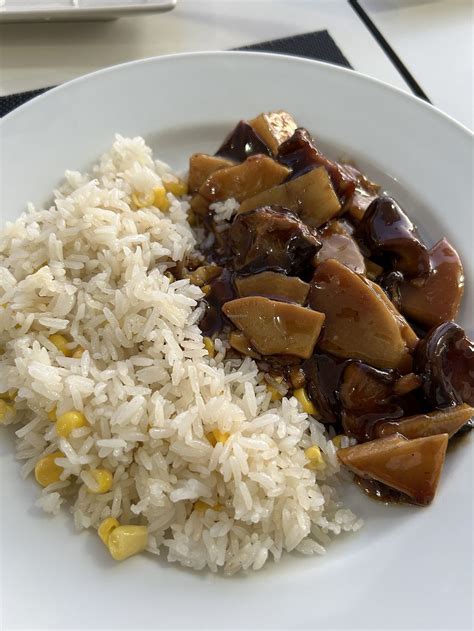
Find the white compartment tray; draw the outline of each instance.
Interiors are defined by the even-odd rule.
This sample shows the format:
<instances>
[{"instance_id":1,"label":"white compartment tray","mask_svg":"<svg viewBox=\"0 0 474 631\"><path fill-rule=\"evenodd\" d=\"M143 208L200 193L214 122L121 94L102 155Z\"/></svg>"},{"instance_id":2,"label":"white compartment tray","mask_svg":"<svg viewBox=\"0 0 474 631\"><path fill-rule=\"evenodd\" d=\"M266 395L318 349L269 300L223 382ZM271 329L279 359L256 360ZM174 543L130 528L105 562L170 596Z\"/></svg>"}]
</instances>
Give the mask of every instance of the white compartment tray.
<instances>
[{"instance_id":1,"label":"white compartment tray","mask_svg":"<svg viewBox=\"0 0 474 631\"><path fill-rule=\"evenodd\" d=\"M174 8L177 0L0 0L0 23L12 22L64 21L112 20L124 16L147 13L168 11Z\"/></svg>"}]
</instances>

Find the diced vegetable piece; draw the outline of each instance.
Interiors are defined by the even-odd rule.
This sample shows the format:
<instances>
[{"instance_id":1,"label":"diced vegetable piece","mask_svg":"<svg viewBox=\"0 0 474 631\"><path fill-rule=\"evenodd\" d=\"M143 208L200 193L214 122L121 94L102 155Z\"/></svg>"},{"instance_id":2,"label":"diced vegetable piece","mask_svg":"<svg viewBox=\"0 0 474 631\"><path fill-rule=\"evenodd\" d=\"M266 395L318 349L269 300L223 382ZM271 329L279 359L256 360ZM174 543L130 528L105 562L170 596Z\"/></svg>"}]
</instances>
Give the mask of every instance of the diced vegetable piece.
<instances>
[{"instance_id":1,"label":"diced vegetable piece","mask_svg":"<svg viewBox=\"0 0 474 631\"><path fill-rule=\"evenodd\" d=\"M190 193L197 193L202 185L211 174L220 169L229 167L234 165L233 161L217 156L213 156L201 153L197 153L190 156L188 179L188 188Z\"/></svg>"},{"instance_id":2,"label":"diced vegetable piece","mask_svg":"<svg viewBox=\"0 0 474 631\"><path fill-rule=\"evenodd\" d=\"M401 434L407 438L417 438L440 434L448 434L450 438L474 416L474 409L465 403L457 406L436 410L426 414L420 414L394 421L384 421L379 423L376 428L376 436L382 437L397 433Z\"/></svg>"},{"instance_id":3,"label":"diced vegetable piece","mask_svg":"<svg viewBox=\"0 0 474 631\"><path fill-rule=\"evenodd\" d=\"M369 259L365 258L366 275L370 280L374 281L384 272L383 267Z\"/></svg>"},{"instance_id":4,"label":"diced vegetable piece","mask_svg":"<svg viewBox=\"0 0 474 631\"><path fill-rule=\"evenodd\" d=\"M412 328L405 319L399 312L393 303L379 285L370 281L367 281L375 292L377 293L379 297L385 304L388 310L390 310L399 324L402 337L405 341L409 350L413 352L418 342L418 337Z\"/></svg>"},{"instance_id":5,"label":"diced vegetable piece","mask_svg":"<svg viewBox=\"0 0 474 631\"><path fill-rule=\"evenodd\" d=\"M326 314L325 327L319 343L320 348L339 357L360 359L378 368L395 368L407 373L413 364L410 352L416 337L404 319L399 315L378 286L333 259L320 263L314 274L309 295L309 304L316 310Z\"/></svg>"},{"instance_id":6,"label":"diced vegetable piece","mask_svg":"<svg viewBox=\"0 0 474 631\"><path fill-rule=\"evenodd\" d=\"M270 155L270 150L261 137L255 131L250 124L245 121L240 121L226 138L221 146L215 155L238 162L242 162L250 156L261 154Z\"/></svg>"},{"instance_id":7,"label":"diced vegetable piece","mask_svg":"<svg viewBox=\"0 0 474 631\"><path fill-rule=\"evenodd\" d=\"M349 214L351 218L357 222L361 221L367 209L377 196L380 188L377 184L371 181L356 168L353 165L345 164L342 166L353 175L357 182L355 190L351 197L349 197L344 205L343 211Z\"/></svg>"},{"instance_id":8,"label":"diced vegetable piece","mask_svg":"<svg viewBox=\"0 0 474 631\"><path fill-rule=\"evenodd\" d=\"M289 174L289 170L285 167L266 155L256 155L248 158L243 163L216 171L208 177L199 190L199 194L212 203L225 200L229 198L233 198L241 202L283 182Z\"/></svg>"},{"instance_id":9,"label":"diced vegetable piece","mask_svg":"<svg viewBox=\"0 0 474 631\"><path fill-rule=\"evenodd\" d=\"M394 393L399 396L405 395L412 391L418 389L422 385L423 381L422 377L413 373L409 373L398 378L394 384Z\"/></svg>"},{"instance_id":10,"label":"diced vegetable piece","mask_svg":"<svg viewBox=\"0 0 474 631\"><path fill-rule=\"evenodd\" d=\"M274 156L278 151L279 146L290 137L292 136L297 127L296 123L293 118L288 112L280 110L280 111L271 112L266 114L264 112L254 119L250 120L249 124L269 148Z\"/></svg>"},{"instance_id":11,"label":"diced vegetable piece","mask_svg":"<svg viewBox=\"0 0 474 631\"><path fill-rule=\"evenodd\" d=\"M249 198L241 204L240 212L243 213L262 206L271 206L276 205L289 209L297 215L310 227L318 227L337 215L341 211L341 206L332 186L329 176L324 167L316 168L301 176Z\"/></svg>"},{"instance_id":12,"label":"diced vegetable piece","mask_svg":"<svg viewBox=\"0 0 474 631\"><path fill-rule=\"evenodd\" d=\"M330 222L321 232L320 235L322 246L315 258L315 265L329 259L335 259L359 274L365 274L365 261L357 243L339 221Z\"/></svg>"},{"instance_id":13,"label":"diced vegetable piece","mask_svg":"<svg viewBox=\"0 0 474 631\"><path fill-rule=\"evenodd\" d=\"M464 402L474 407L474 344L465 335L463 329L453 322L446 322L431 330L428 334L418 345L415 356L415 369L417 373L423 376L423 391L428 402L435 407L443 407Z\"/></svg>"},{"instance_id":14,"label":"diced vegetable piece","mask_svg":"<svg viewBox=\"0 0 474 631\"><path fill-rule=\"evenodd\" d=\"M213 278L215 278L221 274L223 270L223 268L213 263L207 265L201 266L189 273L188 277L191 283L201 287L208 284Z\"/></svg>"},{"instance_id":15,"label":"diced vegetable piece","mask_svg":"<svg viewBox=\"0 0 474 631\"><path fill-rule=\"evenodd\" d=\"M434 498L443 466L448 442L448 434L442 434L409 440L398 434L350 447L338 450L337 455L341 462L352 471L360 476L377 480L409 496L416 503L423 505L429 504Z\"/></svg>"},{"instance_id":16,"label":"diced vegetable piece","mask_svg":"<svg viewBox=\"0 0 474 631\"><path fill-rule=\"evenodd\" d=\"M304 387L294 389L293 395L298 401L301 405L304 412L311 415L316 415L318 411L314 404L308 396L307 392Z\"/></svg>"},{"instance_id":17,"label":"diced vegetable piece","mask_svg":"<svg viewBox=\"0 0 474 631\"><path fill-rule=\"evenodd\" d=\"M190 204L191 210L195 215L204 216L208 212L210 203L208 200L198 193L192 197Z\"/></svg>"},{"instance_id":18,"label":"diced vegetable piece","mask_svg":"<svg viewBox=\"0 0 474 631\"><path fill-rule=\"evenodd\" d=\"M427 275L430 270L430 262L428 250L419 237L416 227L407 216L395 200L389 197L383 196L375 199L367 209L358 227L357 234L365 243L371 252L376 254L387 253L392 256L393 269L402 272L406 277L415 278Z\"/></svg>"},{"instance_id":19,"label":"diced vegetable piece","mask_svg":"<svg viewBox=\"0 0 474 631\"><path fill-rule=\"evenodd\" d=\"M455 319L459 309L464 289L464 277L462 264L456 251L446 239L442 239L429 252L432 270L423 283L419 280L402 282L400 286L400 295L401 309L404 314L423 325L429 327L438 325L446 321Z\"/></svg>"},{"instance_id":20,"label":"diced vegetable piece","mask_svg":"<svg viewBox=\"0 0 474 631\"><path fill-rule=\"evenodd\" d=\"M222 309L224 313L244 334L256 350L263 355L282 354L294 355L298 357L307 358L311 356L322 327L325 315L294 304L279 302L262 297L255 296L236 299L225 304Z\"/></svg>"},{"instance_id":21,"label":"diced vegetable piece","mask_svg":"<svg viewBox=\"0 0 474 631\"><path fill-rule=\"evenodd\" d=\"M257 295L276 298L277 297L301 304L305 302L310 288L309 284L296 277L287 276L276 272L268 271L249 276L237 278L235 282L239 296L244 297Z\"/></svg>"},{"instance_id":22,"label":"diced vegetable piece","mask_svg":"<svg viewBox=\"0 0 474 631\"><path fill-rule=\"evenodd\" d=\"M298 128L292 136L280 146L277 157L280 162L292 169L292 178L298 177L317 167L324 167L330 178L336 194L343 204L354 193L357 181L357 179L350 170L343 165L329 159L319 151L309 133L304 128Z\"/></svg>"},{"instance_id":23,"label":"diced vegetable piece","mask_svg":"<svg viewBox=\"0 0 474 631\"><path fill-rule=\"evenodd\" d=\"M320 246L320 242L315 232L309 228L293 214L283 209L264 207L244 214L238 214L234 220L229 232L230 245L233 255L234 269L241 274L253 274L258 272L271 270L292 275L297 275L311 269L311 261Z\"/></svg>"},{"instance_id":24,"label":"diced vegetable piece","mask_svg":"<svg viewBox=\"0 0 474 631\"><path fill-rule=\"evenodd\" d=\"M259 359L260 355L253 349L249 341L243 333L239 331L232 331L229 336L229 345L240 353L244 355L249 356L255 359Z\"/></svg>"},{"instance_id":25,"label":"diced vegetable piece","mask_svg":"<svg viewBox=\"0 0 474 631\"><path fill-rule=\"evenodd\" d=\"M148 538L148 529L146 526L132 525L120 525L112 529L108 536L107 543L108 548L111 555L116 561L121 561L146 549Z\"/></svg>"}]
</instances>

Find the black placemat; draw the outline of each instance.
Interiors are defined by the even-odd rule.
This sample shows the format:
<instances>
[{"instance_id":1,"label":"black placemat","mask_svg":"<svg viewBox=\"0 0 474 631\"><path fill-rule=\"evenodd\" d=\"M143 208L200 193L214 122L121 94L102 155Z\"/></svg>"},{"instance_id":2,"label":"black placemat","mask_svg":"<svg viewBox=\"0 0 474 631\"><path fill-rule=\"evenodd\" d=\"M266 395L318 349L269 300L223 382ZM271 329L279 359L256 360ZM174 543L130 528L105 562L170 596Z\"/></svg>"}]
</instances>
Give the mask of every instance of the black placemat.
<instances>
[{"instance_id":1,"label":"black placemat","mask_svg":"<svg viewBox=\"0 0 474 631\"><path fill-rule=\"evenodd\" d=\"M351 68L351 65L327 30L301 34L238 48L235 50L267 52L299 56L331 63Z\"/></svg>"},{"instance_id":2,"label":"black placemat","mask_svg":"<svg viewBox=\"0 0 474 631\"><path fill-rule=\"evenodd\" d=\"M350 64L327 30L322 30L264 42L238 48L235 50L241 50L267 52L299 56L323 61L351 68ZM52 87L23 92L0 97L0 117L1 117L33 98L48 90Z\"/></svg>"}]
</instances>

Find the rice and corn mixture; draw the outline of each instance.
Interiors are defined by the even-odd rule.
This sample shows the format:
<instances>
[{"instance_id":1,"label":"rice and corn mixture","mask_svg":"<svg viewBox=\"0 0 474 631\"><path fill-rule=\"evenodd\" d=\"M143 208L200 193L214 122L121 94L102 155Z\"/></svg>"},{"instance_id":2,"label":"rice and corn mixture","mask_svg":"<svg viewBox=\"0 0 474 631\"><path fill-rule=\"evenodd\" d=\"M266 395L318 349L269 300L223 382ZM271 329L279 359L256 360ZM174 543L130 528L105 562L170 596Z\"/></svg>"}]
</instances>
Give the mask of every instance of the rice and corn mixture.
<instances>
[{"instance_id":1,"label":"rice and corn mixture","mask_svg":"<svg viewBox=\"0 0 474 631\"><path fill-rule=\"evenodd\" d=\"M55 515L64 504L71 510L77 530L93 528L115 560L121 560L145 550L192 568L233 573L243 569L260 569L269 558L279 559L284 551L296 550L304 554L323 553L332 535L360 528L362 522L336 500L338 466L335 442L326 439L323 426L308 416L304 396L287 398L278 384L269 384L252 359L226 359L225 341L204 339L199 329L201 289L185 280L175 280L168 270L195 247L195 237L187 221L186 186L161 162L155 160L142 138L128 139L119 136L88 176L69 171L49 210L29 210L0 233L0 420L15 432L22 476L34 476L39 487L38 507Z\"/></svg>"}]
</instances>

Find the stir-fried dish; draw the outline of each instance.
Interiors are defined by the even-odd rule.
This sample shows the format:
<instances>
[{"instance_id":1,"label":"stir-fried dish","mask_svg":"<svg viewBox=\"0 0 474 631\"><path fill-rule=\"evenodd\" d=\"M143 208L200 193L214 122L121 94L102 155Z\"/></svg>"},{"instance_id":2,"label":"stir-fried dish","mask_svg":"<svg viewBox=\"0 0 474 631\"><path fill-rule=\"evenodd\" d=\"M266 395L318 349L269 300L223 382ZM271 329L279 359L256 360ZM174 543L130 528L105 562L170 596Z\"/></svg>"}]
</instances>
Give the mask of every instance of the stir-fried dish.
<instances>
[{"instance_id":1,"label":"stir-fried dish","mask_svg":"<svg viewBox=\"0 0 474 631\"><path fill-rule=\"evenodd\" d=\"M403 208L352 164L335 162L321 153L311 136L285 112L272 112L238 124L214 155L191 155L187 180L155 157L143 139L118 137L87 173L67 172L48 209L30 205L25 213L0 229L0 425L12 428L22 475L36 480L38 507L53 515L68 506L77 530L92 529L116 561L147 551L189 568L231 573L261 568L270 559L278 560L288 551L321 556L334 538L361 528L364 521L344 503L338 491L348 469L365 493L383 500L428 505L435 495L451 438L469 429L474 410L474 347L455 321L463 298L463 268L457 252L446 239L426 244Z\"/></svg>"},{"instance_id":2,"label":"stir-fried dish","mask_svg":"<svg viewBox=\"0 0 474 631\"><path fill-rule=\"evenodd\" d=\"M190 157L188 187L192 195L190 221L201 236L200 249L203 258L184 262L176 272L203 287L206 311L200 325L210 350L214 336L225 336L233 352L254 358L273 383L275 397L294 394L312 416L330 427L336 439L344 435L358 442L338 450L338 459L356 475L357 482L372 496L423 505L430 504L435 494L450 437L469 428L474 410L474 346L455 321L461 304L464 282L462 263L454 247L444 238L433 245L426 244L404 209L352 164L334 162L321 153L307 130L298 127L291 115L280 110L238 123L214 155L196 154Z\"/></svg>"}]
</instances>

